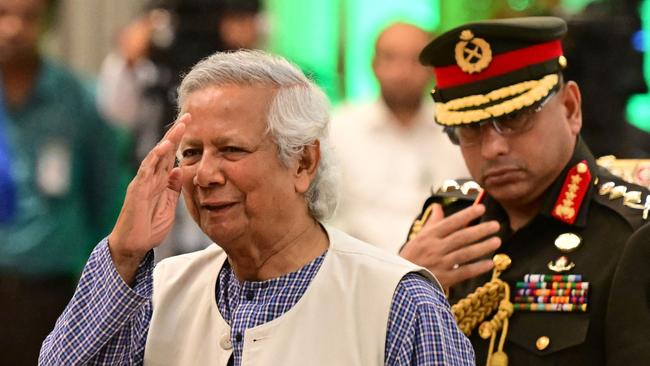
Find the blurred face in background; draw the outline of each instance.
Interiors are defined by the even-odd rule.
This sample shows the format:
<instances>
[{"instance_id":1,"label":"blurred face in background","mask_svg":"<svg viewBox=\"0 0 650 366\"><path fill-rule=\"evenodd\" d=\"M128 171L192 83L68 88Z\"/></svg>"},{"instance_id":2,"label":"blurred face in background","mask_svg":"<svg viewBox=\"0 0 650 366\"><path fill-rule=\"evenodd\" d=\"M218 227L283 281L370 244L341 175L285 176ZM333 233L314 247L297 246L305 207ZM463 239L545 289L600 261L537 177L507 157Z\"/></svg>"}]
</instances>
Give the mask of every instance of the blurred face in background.
<instances>
[{"instance_id":1,"label":"blurred face in background","mask_svg":"<svg viewBox=\"0 0 650 366\"><path fill-rule=\"evenodd\" d=\"M38 41L45 28L45 16L48 0L0 0L0 63L11 61L18 61L35 56L37 52Z\"/></svg>"},{"instance_id":2,"label":"blurred face in background","mask_svg":"<svg viewBox=\"0 0 650 366\"><path fill-rule=\"evenodd\" d=\"M242 48L247 49L251 49L255 48L260 37L260 28L257 14L253 13L232 13L228 14L225 14L219 23L219 33L227 49L237 49Z\"/></svg>"},{"instance_id":3,"label":"blurred face in background","mask_svg":"<svg viewBox=\"0 0 650 366\"><path fill-rule=\"evenodd\" d=\"M430 40L428 34L421 29L412 25L399 23L390 26L383 31L377 39L373 64L373 70L380 85L382 97L389 106L418 106L423 96L424 89L432 78L432 71L419 63L418 58L420 52Z\"/></svg>"}]
</instances>

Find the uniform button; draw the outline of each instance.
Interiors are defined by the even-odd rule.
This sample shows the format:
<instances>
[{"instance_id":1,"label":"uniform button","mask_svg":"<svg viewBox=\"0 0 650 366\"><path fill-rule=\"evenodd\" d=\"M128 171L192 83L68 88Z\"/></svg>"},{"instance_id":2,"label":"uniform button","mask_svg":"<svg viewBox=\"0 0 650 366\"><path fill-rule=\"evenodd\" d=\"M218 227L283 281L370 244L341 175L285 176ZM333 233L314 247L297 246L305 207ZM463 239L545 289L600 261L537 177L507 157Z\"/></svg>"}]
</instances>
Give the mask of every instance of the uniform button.
<instances>
[{"instance_id":1,"label":"uniform button","mask_svg":"<svg viewBox=\"0 0 650 366\"><path fill-rule=\"evenodd\" d=\"M220 343L221 348L225 350L229 350L233 348L232 341L231 343L230 336L227 334L221 338Z\"/></svg>"},{"instance_id":2,"label":"uniform button","mask_svg":"<svg viewBox=\"0 0 650 366\"><path fill-rule=\"evenodd\" d=\"M542 336L538 338L536 342L536 347L539 351L543 351L544 350L549 346L550 342L550 338L546 336Z\"/></svg>"},{"instance_id":3,"label":"uniform button","mask_svg":"<svg viewBox=\"0 0 650 366\"><path fill-rule=\"evenodd\" d=\"M577 164L577 172L581 174L587 173L588 167L584 162L583 164L582 162Z\"/></svg>"}]
</instances>

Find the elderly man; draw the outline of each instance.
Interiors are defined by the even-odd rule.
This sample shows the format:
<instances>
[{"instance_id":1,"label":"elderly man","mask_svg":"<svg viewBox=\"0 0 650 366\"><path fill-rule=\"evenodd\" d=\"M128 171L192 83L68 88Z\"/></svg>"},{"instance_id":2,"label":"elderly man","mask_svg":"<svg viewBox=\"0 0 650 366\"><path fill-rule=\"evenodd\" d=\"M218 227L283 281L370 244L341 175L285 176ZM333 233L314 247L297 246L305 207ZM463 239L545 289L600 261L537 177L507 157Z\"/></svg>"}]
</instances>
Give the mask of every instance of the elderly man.
<instances>
[{"instance_id":1,"label":"elderly man","mask_svg":"<svg viewBox=\"0 0 650 366\"><path fill-rule=\"evenodd\" d=\"M467 365L475 363L470 344L457 328L435 279L426 271L319 223L332 212L336 202L327 142L328 115L326 97L298 70L283 59L252 50L232 53L219 53L197 64L180 85L179 100L182 116L143 162L129 188L120 217L108 238L100 243L89 259L76 293L42 348L40 362L46 365L98 363L168 365L276 364L281 365ZM167 259L152 269L151 250L163 240L172 225L176 203L181 189L193 219L216 244L200 252ZM174 167L174 153L178 150L180 167Z\"/></svg>"},{"instance_id":2,"label":"elderly man","mask_svg":"<svg viewBox=\"0 0 650 366\"><path fill-rule=\"evenodd\" d=\"M587 365L618 364L611 354L615 333L606 333L605 324L613 276L626 241L641 224L647 189L621 181L596 165L594 158L578 134L582 125L580 92L577 83L562 80L562 69L567 65L560 42L567 26L560 18L543 17L485 21L462 25L433 40L421 53L421 61L434 67L437 83L433 96L436 103L436 121L445 127L451 140L459 146L471 174L485 191L477 197L478 185L474 182L451 182L426 202L425 208L411 230L411 239L401 251L402 256L430 269L450 291L451 303L458 303L453 309L464 331L468 334L488 316L471 338L479 360L490 360L499 365L508 357L513 365L537 365L556 364ZM493 278L483 274L494 265L486 256L496 253L510 257L499 256Z\"/></svg>"},{"instance_id":3,"label":"elderly man","mask_svg":"<svg viewBox=\"0 0 650 366\"><path fill-rule=\"evenodd\" d=\"M433 75L431 70L418 62L418 54L431 37L422 29L408 23L393 23L381 31L376 41L372 68L380 87L380 96L376 100L358 103L347 103L332 114L331 142L342 172L341 203L331 223L349 234L393 253L397 253L412 220L419 210L421 201L430 195L432 185L441 183L445 177L468 176L460 152L448 141L440 126L435 125L431 110L433 104L425 99L425 93Z\"/></svg>"}]
</instances>

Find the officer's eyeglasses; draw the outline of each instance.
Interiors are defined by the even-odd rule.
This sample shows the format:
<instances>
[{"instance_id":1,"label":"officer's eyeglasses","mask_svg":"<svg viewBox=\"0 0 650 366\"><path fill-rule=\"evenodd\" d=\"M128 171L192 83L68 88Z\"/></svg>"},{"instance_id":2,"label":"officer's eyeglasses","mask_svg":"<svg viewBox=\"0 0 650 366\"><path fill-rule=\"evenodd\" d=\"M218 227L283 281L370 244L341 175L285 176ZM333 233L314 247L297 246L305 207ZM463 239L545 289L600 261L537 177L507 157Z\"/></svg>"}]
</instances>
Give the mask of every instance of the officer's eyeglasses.
<instances>
[{"instance_id":1,"label":"officer's eyeglasses","mask_svg":"<svg viewBox=\"0 0 650 366\"><path fill-rule=\"evenodd\" d=\"M551 98L556 94L557 90L553 90L540 102L535 105L499 118L494 118L477 123L464 126L450 126L443 128L454 145L469 146L480 144L482 140L483 130L483 125L487 128L492 127L499 135L508 137L526 132L531 129L534 123L536 114L541 111Z\"/></svg>"}]
</instances>

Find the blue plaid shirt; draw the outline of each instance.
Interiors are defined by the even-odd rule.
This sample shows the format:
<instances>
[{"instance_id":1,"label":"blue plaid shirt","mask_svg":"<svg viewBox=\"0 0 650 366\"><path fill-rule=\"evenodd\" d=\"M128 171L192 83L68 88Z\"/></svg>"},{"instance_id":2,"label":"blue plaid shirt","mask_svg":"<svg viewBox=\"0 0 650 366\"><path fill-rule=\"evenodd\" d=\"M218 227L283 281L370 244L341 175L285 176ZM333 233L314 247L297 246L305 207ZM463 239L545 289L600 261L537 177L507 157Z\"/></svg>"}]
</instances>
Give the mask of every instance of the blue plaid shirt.
<instances>
[{"instance_id":1,"label":"blue plaid shirt","mask_svg":"<svg viewBox=\"0 0 650 366\"><path fill-rule=\"evenodd\" d=\"M124 283L113 266L106 239L93 251L84 270L74 297L58 320L54 329L44 342L39 359L39 365L142 365L148 328L152 313L151 293L152 289L153 255L148 255L140 266L136 279L136 285L132 288ZM458 329L443 293L418 274L408 274L399 283L394 295L388 322L385 352L385 365L475 365L474 353L470 342ZM301 297L320 267L324 257L322 255L299 270L281 277L261 282L238 282L227 262L220 271L217 288L217 301L220 312L232 328L233 365L240 366L245 330L277 318L291 308Z\"/></svg>"}]
</instances>

